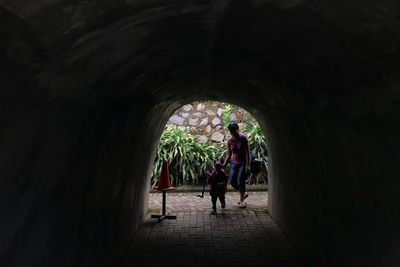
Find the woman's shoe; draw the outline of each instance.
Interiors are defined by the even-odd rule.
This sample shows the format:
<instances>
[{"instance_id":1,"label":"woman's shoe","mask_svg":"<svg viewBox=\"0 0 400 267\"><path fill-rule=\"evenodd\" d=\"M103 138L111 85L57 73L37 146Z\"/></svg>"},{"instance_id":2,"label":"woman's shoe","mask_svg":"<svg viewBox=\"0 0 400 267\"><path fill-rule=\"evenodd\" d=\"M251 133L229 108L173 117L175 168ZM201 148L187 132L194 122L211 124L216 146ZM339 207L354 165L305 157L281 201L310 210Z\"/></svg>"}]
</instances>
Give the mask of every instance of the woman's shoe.
<instances>
[{"instance_id":1,"label":"woman's shoe","mask_svg":"<svg viewBox=\"0 0 400 267\"><path fill-rule=\"evenodd\" d=\"M212 215L216 215L217 213L216 208L213 208L211 212Z\"/></svg>"},{"instance_id":2,"label":"woman's shoe","mask_svg":"<svg viewBox=\"0 0 400 267\"><path fill-rule=\"evenodd\" d=\"M245 199L249 197L249 194L246 194L243 199ZM240 201L238 203L240 206Z\"/></svg>"}]
</instances>

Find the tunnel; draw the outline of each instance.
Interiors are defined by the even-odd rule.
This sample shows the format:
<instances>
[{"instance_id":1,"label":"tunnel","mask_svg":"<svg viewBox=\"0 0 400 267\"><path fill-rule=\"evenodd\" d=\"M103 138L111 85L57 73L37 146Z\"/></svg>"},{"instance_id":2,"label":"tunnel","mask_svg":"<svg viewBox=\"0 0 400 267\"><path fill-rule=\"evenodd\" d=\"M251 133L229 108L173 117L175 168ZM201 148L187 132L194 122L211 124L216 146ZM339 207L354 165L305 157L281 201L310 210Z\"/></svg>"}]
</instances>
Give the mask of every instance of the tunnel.
<instances>
[{"instance_id":1,"label":"tunnel","mask_svg":"<svg viewBox=\"0 0 400 267\"><path fill-rule=\"evenodd\" d=\"M400 2L393 0L316 1L310 0L196 0L186 1L128 0L122 1L0 0L0 102L1 126L0 173L1 223L0 266L114 266L126 243L134 238L147 210L152 162L159 138L170 115L183 104L205 99L231 103L245 108L258 120L269 139L269 189L268 212L309 266L328 267L338 266L395 267L400 266L400 161Z\"/></svg>"}]
</instances>

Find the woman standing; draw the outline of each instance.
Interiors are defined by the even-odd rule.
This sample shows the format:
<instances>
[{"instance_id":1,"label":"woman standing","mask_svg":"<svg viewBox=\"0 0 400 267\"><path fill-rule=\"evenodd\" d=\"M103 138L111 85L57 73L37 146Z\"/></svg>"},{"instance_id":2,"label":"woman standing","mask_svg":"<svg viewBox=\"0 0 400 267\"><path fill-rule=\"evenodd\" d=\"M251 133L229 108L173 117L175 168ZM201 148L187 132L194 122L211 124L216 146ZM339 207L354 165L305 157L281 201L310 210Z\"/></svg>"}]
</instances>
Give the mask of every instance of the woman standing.
<instances>
[{"instance_id":1,"label":"woman standing","mask_svg":"<svg viewBox=\"0 0 400 267\"><path fill-rule=\"evenodd\" d=\"M227 141L227 147L228 153L223 165L225 168L229 161L230 163L229 180L231 185L235 190L239 190L240 194L239 206L242 208L246 208L246 203L243 201L249 196L246 193L246 174L250 172L250 153L249 149L248 140L244 135L239 132L239 127L237 123L231 122L228 126L228 128L232 137Z\"/></svg>"}]
</instances>

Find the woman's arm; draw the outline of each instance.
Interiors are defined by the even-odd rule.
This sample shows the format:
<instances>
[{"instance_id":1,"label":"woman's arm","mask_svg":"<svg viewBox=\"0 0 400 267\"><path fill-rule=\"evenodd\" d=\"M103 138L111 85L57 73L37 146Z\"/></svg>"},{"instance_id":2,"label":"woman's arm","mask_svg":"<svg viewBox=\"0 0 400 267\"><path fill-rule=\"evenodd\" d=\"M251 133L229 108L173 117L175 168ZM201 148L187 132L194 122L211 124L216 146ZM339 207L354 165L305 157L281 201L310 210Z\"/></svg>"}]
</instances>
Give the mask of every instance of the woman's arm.
<instances>
[{"instance_id":1,"label":"woman's arm","mask_svg":"<svg viewBox=\"0 0 400 267\"><path fill-rule=\"evenodd\" d=\"M226 156L225 160L223 164L223 167L224 169L230 160L232 155L232 151L229 149L228 148L227 157Z\"/></svg>"}]
</instances>

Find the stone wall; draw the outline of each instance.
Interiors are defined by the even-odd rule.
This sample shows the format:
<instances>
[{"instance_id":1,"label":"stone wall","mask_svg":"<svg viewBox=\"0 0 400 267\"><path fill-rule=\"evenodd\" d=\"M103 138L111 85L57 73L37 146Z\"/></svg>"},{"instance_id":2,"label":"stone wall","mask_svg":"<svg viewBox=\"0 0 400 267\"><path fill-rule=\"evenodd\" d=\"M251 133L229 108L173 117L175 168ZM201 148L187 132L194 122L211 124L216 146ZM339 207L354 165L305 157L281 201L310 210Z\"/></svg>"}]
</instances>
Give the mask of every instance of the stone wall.
<instances>
[{"instance_id":1,"label":"stone wall","mask_svg":"<svg viewBox=\"0 0 400 267\"><path fill-rule=\"evenodd\" d=\"M230 121L238 122L241 129L245 127L244 121L252 118L250 114L242 108L220 102L210 101L198 101L185 105L180 108L170 117L167 125L167 129L176 126L182 130L189 129L191 134L195 135L200 143L205 143L209 141L218 143L225 140L226 133L224 122L224 109L228 108L227 112L229 112Z\"/></svg>"}]
</instances>

